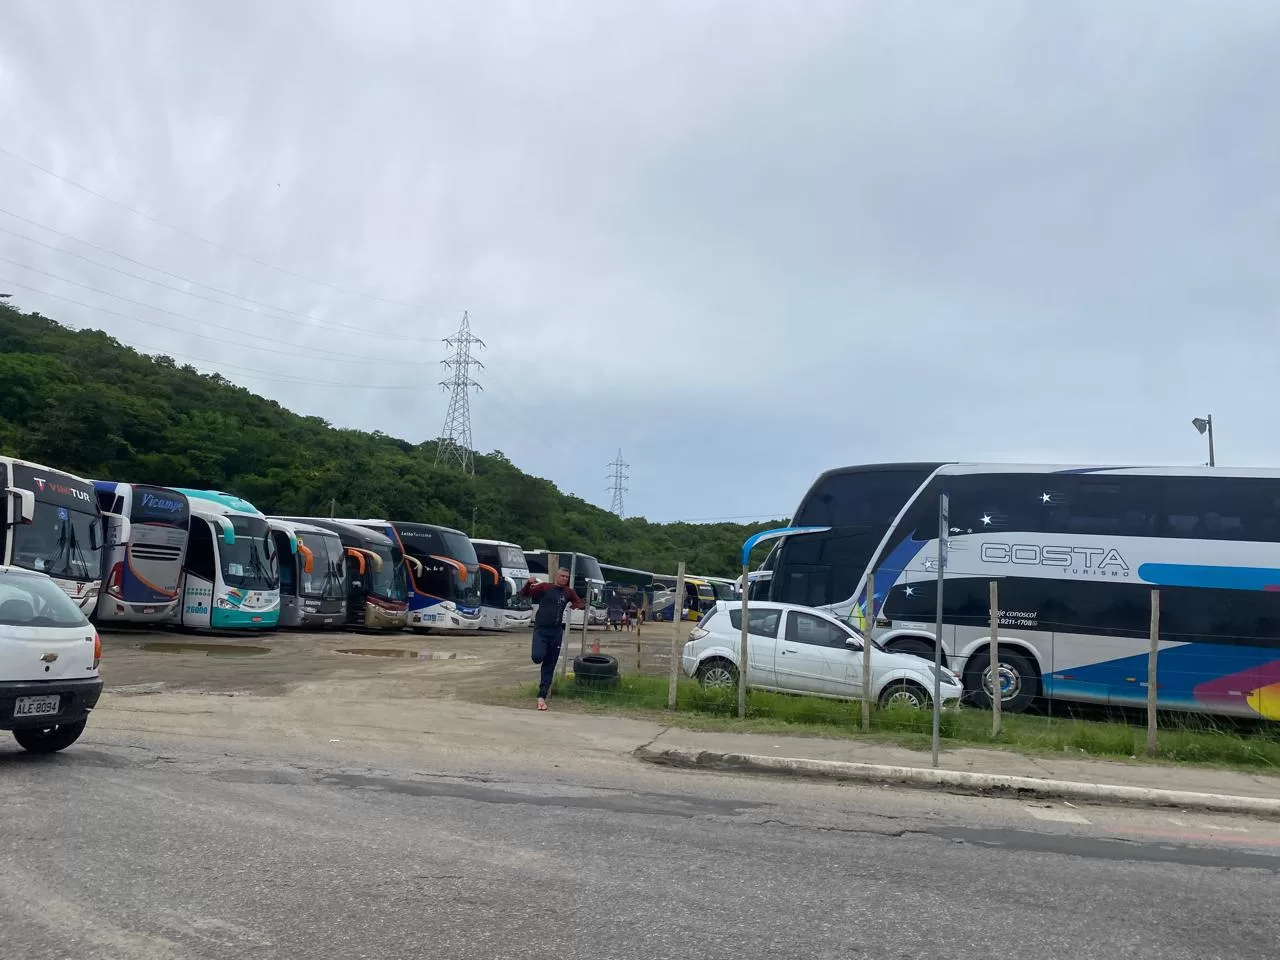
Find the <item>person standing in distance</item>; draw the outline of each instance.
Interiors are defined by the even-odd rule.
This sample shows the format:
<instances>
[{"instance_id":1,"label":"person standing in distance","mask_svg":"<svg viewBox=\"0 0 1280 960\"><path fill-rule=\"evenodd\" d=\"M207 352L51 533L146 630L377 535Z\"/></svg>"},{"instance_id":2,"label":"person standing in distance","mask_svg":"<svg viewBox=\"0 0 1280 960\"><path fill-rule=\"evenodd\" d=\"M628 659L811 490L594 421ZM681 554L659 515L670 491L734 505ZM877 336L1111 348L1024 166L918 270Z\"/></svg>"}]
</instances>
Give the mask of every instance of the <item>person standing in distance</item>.
<instances>
[{"instance_id":1,"label":"person standing in distance","mask_svg":"<svg viewBox=\"0 0 1280 960\"><path fill-rule=\"evenodd\" d=\"M532 662L541 665L537 704L538 711L547 711L547 700L561 650L565 628L564 613L566 606L584 610L585 602L569 585L569 571L561 567L556 573L554 583L529 581L522 590L520 595L530 597L537 606L534 619L531 656Z\"/></svg>"}]
</instances>

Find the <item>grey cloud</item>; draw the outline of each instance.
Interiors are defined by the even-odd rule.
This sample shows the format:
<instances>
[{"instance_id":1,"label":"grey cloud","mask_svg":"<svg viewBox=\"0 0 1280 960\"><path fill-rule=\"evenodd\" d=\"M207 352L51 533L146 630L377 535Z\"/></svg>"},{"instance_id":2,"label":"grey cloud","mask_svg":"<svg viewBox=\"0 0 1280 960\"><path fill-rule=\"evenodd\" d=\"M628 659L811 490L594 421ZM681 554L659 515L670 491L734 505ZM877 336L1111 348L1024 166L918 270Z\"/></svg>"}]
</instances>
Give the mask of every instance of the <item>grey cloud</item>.
<instances>
[{"instance_id":1,"label":"grey cloud","mask_svg":"<svg viewBox=\"0 0 1280 960\"><path fill-rule=\"evenodd\" d=\"M1274 389L1266 347L1275 310L1279 126L1266 98L1280 83L1280 10L1270 3L805 3L405 3L14 4L0 45L0 145L196 234L333 286L303 280L155 225L0 156L0 206L146 262L316 319L370 330L367 340L288 316L270 320L142 284L0 232L0 255L210 323L281 339L256 354L184 335L196 325L0 264L1 277L174 328L158 329L18 289L23 304L77 324L100 326L142 348L186 354L302 412L420 440L436 434L444 412L440 344L466 308L489 347L473 411L476 443L606 505L604 466L620 445L633 468L629 510L664 519L789 511L813 474L835 463L906 458L1196 462L1202 453L1188 418L1213 410L1224 460L1265 462ZM0 215L0 225L99 259L99 254ZM567 428L547 439L546 413L563 412Z\"/></svg>"}]
</instances>

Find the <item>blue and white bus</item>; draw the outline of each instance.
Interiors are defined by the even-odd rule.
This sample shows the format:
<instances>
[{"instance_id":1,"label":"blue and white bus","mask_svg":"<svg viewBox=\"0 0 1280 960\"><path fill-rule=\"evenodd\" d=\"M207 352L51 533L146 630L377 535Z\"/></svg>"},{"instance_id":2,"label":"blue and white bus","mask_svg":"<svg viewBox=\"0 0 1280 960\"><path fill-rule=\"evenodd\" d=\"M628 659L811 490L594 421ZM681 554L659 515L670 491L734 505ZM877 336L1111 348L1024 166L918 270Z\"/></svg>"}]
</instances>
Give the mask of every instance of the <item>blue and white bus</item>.
<instances>
[{"instance_id":1,"label":"blue and white bus","mask_svg":"<svg viewBox=\"0 0 1280 960\"><path fill-rule=\"evenodd\" d=\"M994 465L957 463L897 463L842 468L820 475L798 507L792 524L821 529L781 540L768 565L768 595L774 600L828 608L862 628L874 617L878 638L889 649L933 657L940 492L949 495L949 532L944 573L942 650L944 663L963 677L969 699L989 706L993 683L989 655L989 580L998 581L999 680L1003 709L1023 711L1039 697L1133 706L1145 703L1152 589L1160 588L1158 704L1164 708L1280 720L1280 471L1197 467L1171 468ZM875 597L867 599L867 573L874 573Z\"/></svg>"},{"instance_id":2,"label":"blue and white bus","mask_svg":"<svg viewBox=\"0 0 1280 960\"><path fill-rule=\"evenodd\" d=\"M475 550L467 536L460 531L439 525L409 522L365 519L343 521L375 529L397 542L404 554L408 568L408 627L418 631L474 631L480 627L480 574Z\"/></svg>"},{"instance_id":3,"label":"blue and white bus","mask_svg":"<svg viewBox=\"0 0 1280 960\"><path fill-rule=\"evenodd\" d=\"M106 519L103 587L98 597L94 618L99 622L117 621L154 622L177 618L181 601L181 583L189 533L190 511L187 495L165 487L94 480L97 502Z\"/></svg>"},{"instance_id":4,"label":"blue and white bus","mask_svg":"<svg viewBox=\"0 0 1280 960\"><path fill-rule=\"evenodd\" d=\"M532 619L532 601L520 594L531 575L520 545L503 541L472 539L480 571L481 630L511 630L529 626Z\"/></svg>"},{"instance_id":5,"label":"blue and white bus","mask_svg":"<svg viewBox=\"0 0 1280 960\"><path fill-rule=\"evenodd\" d=\"M265 516L249 502L226 492L173 488L188 498L191 517L178 624L195 629L241 630L271 630L277 628L280 614L279 557Z\"/></svg>"},{"instance_id":6,"label":"blue and white bus","mask_svg":"<svg viewBox=\"0 0 1280 960\"><path fill-rule=\"evenodd\" d=\"M0 456L0 525L0 564L16 566L50 575L87 616L95 611L101 586L104 521L92 482L61 470L7 456ZM129 524L127 518L118 518L127 536Z\"/></svg>"}]
</instances>

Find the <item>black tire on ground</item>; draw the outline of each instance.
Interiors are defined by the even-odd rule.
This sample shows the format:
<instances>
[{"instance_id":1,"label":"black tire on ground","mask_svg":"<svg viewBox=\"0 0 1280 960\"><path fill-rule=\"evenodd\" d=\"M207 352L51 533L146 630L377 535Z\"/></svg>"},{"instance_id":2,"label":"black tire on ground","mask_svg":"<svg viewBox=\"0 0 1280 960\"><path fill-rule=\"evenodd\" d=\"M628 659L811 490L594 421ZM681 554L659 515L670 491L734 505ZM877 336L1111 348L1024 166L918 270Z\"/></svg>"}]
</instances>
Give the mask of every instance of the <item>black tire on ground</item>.
<instances>
[{"instance_id":1,"label":"black tire on ground","mask_svg":"<svg viewBox=\"0 0 1280 960\"><path fill-rule=\"evenodd\" d=\"M711 658L699 664L696 674L699 682L702 686L710 688L721 688L736 687L738 682L738 670L735 664L723 658Z\"/></svg>"},{"instance_id":2,"label":"black tire on ground","mask_svg":"<svg viewBox=\"0 0 1280 960\"><path fill-rule=\"evenodd\" d=\"M882 690L878 702L880 709L896 706L905 706L914 709L925 709L931 706L931 697L927 691L917 683L905 680L898 680L890 683Z\"/></svg>"},{"instance_id":3,"label":"black tire on ground","mask_svg":"<svg viewBox=\"0 0 1280 960\"><path fill-rule=\"evenodd\" d=\"M70 746L80 737L87 725L87 719L73 723L63 724L50 728L28 728L13 731L14 738L23 749L34 754L51 754L62 750Z\"/></svg>"},{"instance_id":4,"label":"black tire on ground","mask_svg":"<svg viewBox=\"0 0 1280 960\"><path fill-rule=\"evenodd\" d=\"M932 661L934 654L934 648L931 642L921 638L911 637L907 637L892 640L887 648L892 652L919 656Z\"/></svg>"},{"instance_id":5,"label":"black tire on ground","mask_svg":"<svg viewBox=\"0 0 1280 960\"><path fill-rule=\"evenodd\" d=\"M573 670L575 677L595 677L600 678L617 677L619 672L617 658L604 654L580 654L575 657L573 663Z\"/></svg>"},{"instance_id":6,"label":"black tire on ground","mask_svg":"<svg viewBox=\"0 0 1280 960\"><path fill-rule=\"evenodd\" d=\"M1001 697L1002 711L1017 713L1025 712L1035 703L1040 691L1040 674L1033 660L1021 652L1002 646L999 650L1001 674L1008 676L1011 682L1011 692ZM992 699L983 682L983 678L990 665L989 651L984 648L971 656L964 673L965 696L973 705L990 710Z\"/></svg>"}]
</instances>

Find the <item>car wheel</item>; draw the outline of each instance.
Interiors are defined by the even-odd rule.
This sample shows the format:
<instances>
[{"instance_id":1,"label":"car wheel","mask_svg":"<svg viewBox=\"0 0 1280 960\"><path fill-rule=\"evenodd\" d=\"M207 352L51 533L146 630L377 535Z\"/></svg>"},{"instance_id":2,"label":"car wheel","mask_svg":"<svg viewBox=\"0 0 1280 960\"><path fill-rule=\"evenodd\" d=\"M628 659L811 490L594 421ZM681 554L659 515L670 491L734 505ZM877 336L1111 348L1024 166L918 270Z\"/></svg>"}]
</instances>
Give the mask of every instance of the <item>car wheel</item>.
<instances>
[{"instance_id":1,"label":"car wheel","mask_svg":"<svg viewBox=\"0 0 1280 960\"><path fill-rule=\"evenodd\" d=\"M927 709L931 704L931 699L928 693L918 684L908 681L894 681L886 686L881 693L878 701L880 708L906 707L912 709Z\"/></svg>"},{"instance_id":2,"label":"car wheel","mask_svg":"<svg viewBox=\"0 0 1280 960\"><path fill-rule=\"evenodd\" d=\"M62 750L70 746L80 737L87 725L87 719L72 723L62 724L49 728L28 728L13 731L14 738L23 749L33 754L51 754Z\"/></svg>"},{"instance_id":3,"label":"car wheel","mask_svg":"<svg viewBox=\"0 0 1280 960\"><path fill-rule=\"evenodd\" d=\"M999 670L1002 711L1021 713L1031 707L1039 693L1039 673L1034 663L1025 655L1010 649L1000 648L999 653ZM989 651L983 649L972 656L965 670L964 684L966 692L971 702L978 706L989 709L992 703L992 689Z\"/></svg>"},{"instance_id":4,"label":"car wheel","mask_svg":"<svg viewBox=\"0 0 1280 960\"><path fill-rule=\"evenodd\" d=\"M697 672L697 679L702 686L708 688L723 688L736 687L738 683L738 669L734 664L726 660L717 658L706 661L699 665Z\"/></svg>"}]
</instances>

